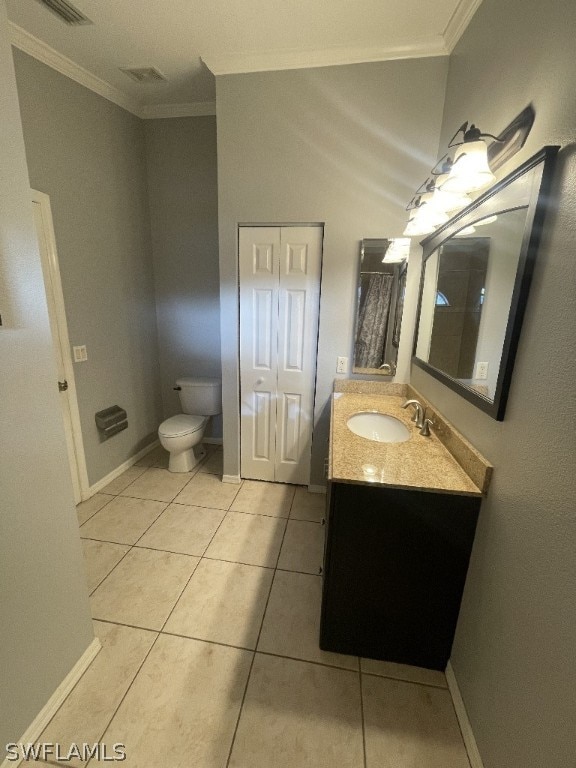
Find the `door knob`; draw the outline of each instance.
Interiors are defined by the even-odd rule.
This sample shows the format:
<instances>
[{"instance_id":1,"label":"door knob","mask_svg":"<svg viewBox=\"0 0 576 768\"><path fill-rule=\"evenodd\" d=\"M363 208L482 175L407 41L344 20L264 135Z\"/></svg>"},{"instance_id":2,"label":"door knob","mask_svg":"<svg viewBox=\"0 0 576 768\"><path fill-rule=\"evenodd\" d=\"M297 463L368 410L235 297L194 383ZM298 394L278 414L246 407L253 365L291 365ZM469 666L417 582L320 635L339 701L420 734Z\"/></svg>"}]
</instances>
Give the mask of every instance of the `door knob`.
<instances>
[{"instance_id":1,"label":"door knob","mask_svg":"<svg viewBox=\"0 0 576 768\"><path fill-rule=\"evenodd\" d=\"M59 392L63 392L68 390L68 383L65 379L64 381L58 381L58 388Z\"/></svg>"}]
</instances>

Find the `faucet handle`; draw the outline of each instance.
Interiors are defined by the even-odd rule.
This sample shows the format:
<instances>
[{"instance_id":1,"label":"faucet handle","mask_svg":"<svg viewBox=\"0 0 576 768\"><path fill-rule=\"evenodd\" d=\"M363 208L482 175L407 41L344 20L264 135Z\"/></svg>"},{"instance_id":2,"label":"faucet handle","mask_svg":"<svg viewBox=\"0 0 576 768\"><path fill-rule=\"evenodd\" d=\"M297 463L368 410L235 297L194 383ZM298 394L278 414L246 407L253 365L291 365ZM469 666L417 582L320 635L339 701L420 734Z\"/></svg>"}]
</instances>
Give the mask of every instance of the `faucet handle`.
<instances>
[{"instance_id":1,"label":"faucet handle","mask_svg":"<svg viewBox=\"0 0 576 768\"><path fill-rule=\"evenodd\" d=\"M434 426L434 423L430 418L425 418L423 422L422 426L420 430L420 434L427 437L431 434L430 430L430 426Z\"/></svg>"}]
</instances>

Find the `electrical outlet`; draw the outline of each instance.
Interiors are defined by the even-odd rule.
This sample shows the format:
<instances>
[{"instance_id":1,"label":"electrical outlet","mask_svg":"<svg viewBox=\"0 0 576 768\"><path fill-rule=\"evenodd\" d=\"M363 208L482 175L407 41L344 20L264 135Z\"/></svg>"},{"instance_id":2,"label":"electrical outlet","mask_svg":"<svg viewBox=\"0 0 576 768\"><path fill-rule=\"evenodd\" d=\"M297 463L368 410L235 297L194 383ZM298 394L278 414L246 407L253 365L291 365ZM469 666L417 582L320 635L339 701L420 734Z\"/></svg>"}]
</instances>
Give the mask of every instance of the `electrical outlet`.
<instances>
[{"instance_id":1,"label":"electrical outlet","mask_svg":"<svg viewBox=\"0 0 576 768\"><path fill-rule=\"evenodd\" d=\"M476 366L476 379L485 380L488 376L488 362L478 362Z\"/></svg>"},{"instance_id":2,"label":"electrical outlet","mask_svg":"<svg viewBox=\"0 0 576 768\"><path fill-rule=\"evenodd\" d=\"M337 359L337 364L336 373L348 373L348 357L338 356Z\"/></svg>"},{"instance_id":3,"label":"electrical outlet","mask_svg":"<svg viewBox=\"0 0 576 768\"><path fill-rule=\"evenodd\" d=\"M74 362L82 362L87 361L87 349L85 345L79 346L73 346L73 354Z\"/></svg>"}]
</instances>

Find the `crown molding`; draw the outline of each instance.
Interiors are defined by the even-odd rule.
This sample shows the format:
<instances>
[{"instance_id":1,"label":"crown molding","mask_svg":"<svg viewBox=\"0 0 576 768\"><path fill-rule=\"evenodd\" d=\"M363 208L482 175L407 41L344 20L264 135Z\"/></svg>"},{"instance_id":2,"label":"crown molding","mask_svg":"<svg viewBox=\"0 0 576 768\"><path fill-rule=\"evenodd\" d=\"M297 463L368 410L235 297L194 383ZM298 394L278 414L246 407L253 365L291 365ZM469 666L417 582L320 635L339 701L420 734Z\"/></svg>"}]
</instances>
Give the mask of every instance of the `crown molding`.
<instances>
[{"instance_id":1,"label":"crown molding","mask_svg":"<svg viewBox=\"0 0 576 768\"><path fill-rule=\"evenodd\" d=\"M462 35L468 26L471 20L481 4L483 0L460 0L449 21L443 34L443 38L448 52L451 53Z\"/></svg>"},{"instance_id":2,"label":"crown molding","mask_svg":"<svg viewBox=\"0 0 576 768\"><path fill-rule=\"evenodd\" d=\"M428 38L389 46L355 47L343 47L305 51L293 50L201 56L202 60L215 76L234 74L322 67L402 59L444 56L450 54L441 35L436 35Z\"/></svg>"},{"instance_id":3,"label":"crown molding","mask_svg":"<svg viewBox=\"0 0 576 768\"><path fill-rule=\"evenodd\" d=\"M140 107L136 101L121 91L102 80L60 53L36 37L12 22L9 22L11 43L14 46L85 87L137 116L140 116Z\"/></svg>"},{"instance_id":4,"label":"crown molding","mask_svg":"<svg viewBox=\"0 0 576 768\"><path fill-rule=\"evenodd\" d=\"M216 101L200 102L178 104L143 105L138 112L143 119L178 118L183 117L206 116L216 115Z\"/></svg>"}]
</instances>

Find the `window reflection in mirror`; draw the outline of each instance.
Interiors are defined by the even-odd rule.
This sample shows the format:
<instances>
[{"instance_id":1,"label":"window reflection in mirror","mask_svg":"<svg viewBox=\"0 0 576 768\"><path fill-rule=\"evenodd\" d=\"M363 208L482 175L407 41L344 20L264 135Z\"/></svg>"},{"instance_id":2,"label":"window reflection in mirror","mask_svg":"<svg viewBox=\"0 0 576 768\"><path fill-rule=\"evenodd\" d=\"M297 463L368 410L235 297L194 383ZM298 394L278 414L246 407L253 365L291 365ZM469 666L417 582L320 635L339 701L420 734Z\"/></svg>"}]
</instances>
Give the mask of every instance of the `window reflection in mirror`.
<instances>
[{"instance_id":1,"label":"window reflection in mirror","mask_svg":"<svg viewBox=\"0 0 576 768\"><path fill-rule=\"evenodd\" d=\"M475 223L476 234L464 236L460 233L444 242L426 261L419 328L416 349L417 357L490 400L494 400L508 318L526 219L527 206L497 214L486 224Z\"/></svg>"},{"instance_id":2,"label":"window reflection in mirror","mask_svg":"<svg viewBox=\"0 0 576 768\"><path fill-rule=\"evenodd\" d=\"M353 373L395 375L405 289L406 267L409 252L410 240L405 238L382 239L365 239L361 241L360 256L360 267L357 288L357 307Z\"/></svg>"}]
</instances>

